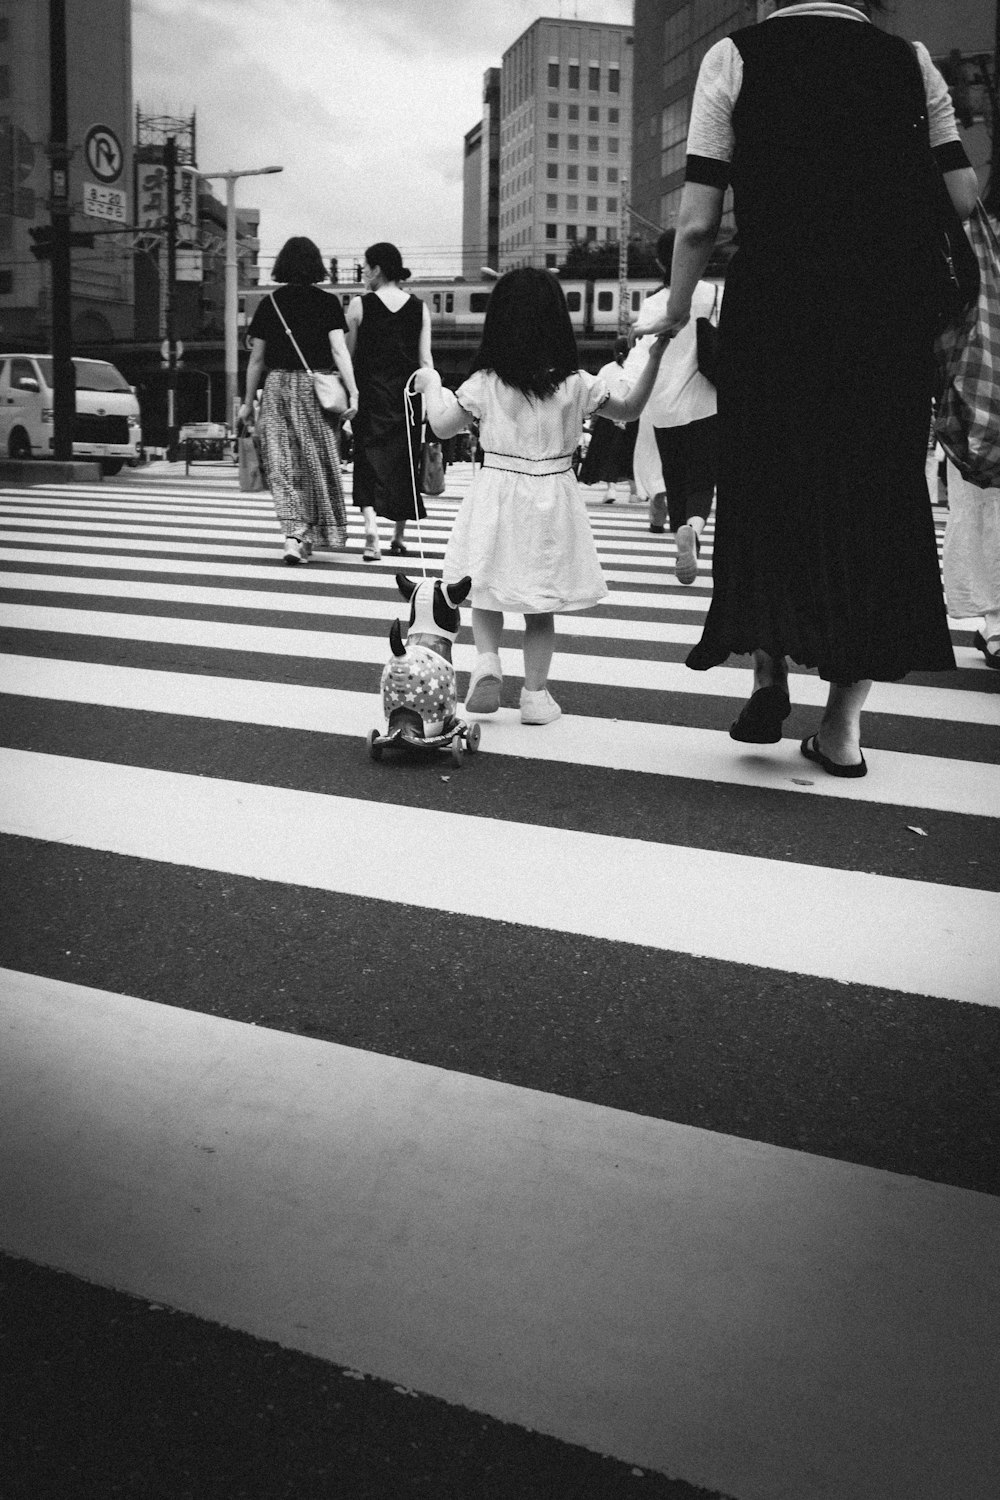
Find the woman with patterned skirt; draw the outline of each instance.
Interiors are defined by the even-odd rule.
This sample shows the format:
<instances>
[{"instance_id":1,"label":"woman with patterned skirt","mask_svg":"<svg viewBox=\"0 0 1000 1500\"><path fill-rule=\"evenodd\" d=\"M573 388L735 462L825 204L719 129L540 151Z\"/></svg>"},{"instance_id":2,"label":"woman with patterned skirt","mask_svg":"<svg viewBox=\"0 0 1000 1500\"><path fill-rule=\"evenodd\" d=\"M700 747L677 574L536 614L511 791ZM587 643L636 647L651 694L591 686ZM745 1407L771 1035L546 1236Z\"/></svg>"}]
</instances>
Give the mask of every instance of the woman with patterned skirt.
<instances>
[{"instance_id":1,"label":"woman with patterned skirt","mask_svg":"<svg viewBox=\"0 0 1000 1500\"><path fill-rule=\"evenodd\" d=\"M327 278L319 248L308 238L296 237L285 243L274 264L273 279L284 286L260 303L250 324L251 354L247 374L246 395L238 417L248 422L262 378L264 385L258 424L262 464L285 539L284 562L294 566L308 561L315 546L343 548L346 544L346 514L339 459L339 422L330 418L318 401L309 370L328 371L335 365L347 388L350 404L343 420L353 417L357 410L357 387L345 337L346 322L339 298L321 290L317 283Z\"/></svg>"}]
</instances>

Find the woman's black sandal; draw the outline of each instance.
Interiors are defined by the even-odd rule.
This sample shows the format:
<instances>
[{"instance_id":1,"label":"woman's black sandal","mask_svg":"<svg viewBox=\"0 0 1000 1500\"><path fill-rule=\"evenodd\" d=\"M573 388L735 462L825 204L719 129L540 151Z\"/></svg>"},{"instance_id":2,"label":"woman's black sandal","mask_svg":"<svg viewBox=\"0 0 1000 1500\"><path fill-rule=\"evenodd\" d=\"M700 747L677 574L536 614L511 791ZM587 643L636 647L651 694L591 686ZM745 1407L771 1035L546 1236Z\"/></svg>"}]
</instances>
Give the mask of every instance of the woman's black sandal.
<instances>
[{"instance_id":1,"label":"woman's black sandal","mask_svg":"<svg viewBox=\"0 0 1000 1500\"><path fill-rule=\"evenodd\" d=\"M843 778L860 778L867 774L867 767L863 754L859 763L851 765L843 765L830 760L818 747L818 736L814 734L801 741L800 749L803 756L819 765L830 775Z\"/></svg>"},{"instance_id":2,"label":"woman's black sandal","mask_svg":"<svg viewBox=\"0 0 1000 1500\"><path fill-rule=\"evenodd\" d=\"M730 737L740 742L762 744L779 742L782 737L781 726L792 710L787 690L774 684L759 689L754 692L729 730Z\"/></svg>"}]
</instances>

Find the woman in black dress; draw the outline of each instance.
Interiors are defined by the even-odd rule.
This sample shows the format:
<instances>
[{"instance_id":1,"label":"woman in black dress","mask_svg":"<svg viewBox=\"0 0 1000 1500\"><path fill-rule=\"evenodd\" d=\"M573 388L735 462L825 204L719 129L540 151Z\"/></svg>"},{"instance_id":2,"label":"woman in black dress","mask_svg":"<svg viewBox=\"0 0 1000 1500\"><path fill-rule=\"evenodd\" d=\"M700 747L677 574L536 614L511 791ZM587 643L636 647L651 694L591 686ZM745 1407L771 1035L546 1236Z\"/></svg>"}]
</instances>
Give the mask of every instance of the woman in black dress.
<instances>
[{"instance_id":1,"label":"woman in black dress","mask_svg":"<svg viewBox=\"0 0 1000 1500\"><path fill-rule=\"evenodd\" d=\"M426 515L419 493L420 403L416 397L413 424L408 422L404 402L405 383L418 367L432 365L430 347L431 325L427 306L404 290L401 283L410 277L397 247L384 241L367 248L361 273L368 292L352 301L347 309L348 347L352 355L360 394L358 418L353 425L354 446L353 501L363 512L365 527L364 560L375 561L381 557L376 518L381 516L394 521L394 534L388 550L395 555L407 555L403 537L406 520Z\"/></svg>"},{"instance_id":2,"label":"woman in black dress","mask_svg":"<svg viewBox=\"0 0 1000 1500\"><path fill-rule=\"evenodd\" d=\"M817 671L831 686L819 731L802 742L802 753L833 776L864 776L859 720L872 681L954 667L924 472L927 426L932 394L936 237L929 180L939 169L959 215L970 214L977 184L960 142L946 85L925 51L870 24L874 2L831 3L782 4L767 20L714 44L703 60L692 110L687 163L666 315L651 331L675 332L689 319L691 293L715 243L726 185L732 182L740 248L729 269L721 317L718 392L720 454L712 602L702 638L686 659L698 671L724 662L731 653L753 653L755 690L729 732L750 743L776 743L789 710L786 658Z\"/></svg>"}]
</instances>

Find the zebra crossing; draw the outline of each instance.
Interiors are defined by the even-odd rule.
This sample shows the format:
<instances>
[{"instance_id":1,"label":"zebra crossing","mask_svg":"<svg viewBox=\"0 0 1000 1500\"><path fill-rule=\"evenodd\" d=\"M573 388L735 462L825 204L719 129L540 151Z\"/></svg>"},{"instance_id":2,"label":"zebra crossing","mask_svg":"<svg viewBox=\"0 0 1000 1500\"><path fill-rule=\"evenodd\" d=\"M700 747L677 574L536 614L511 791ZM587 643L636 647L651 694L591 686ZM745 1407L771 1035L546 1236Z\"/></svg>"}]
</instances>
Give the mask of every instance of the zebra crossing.
<instances>
[{"instance_id":1,"label":"zebra crossing","mask_svg":"<svg viewBox=\"0 0 1000 1500\"><path fill-rule=\"evenodd\" d=\"M726 731L747 691L744 668L686 669L711 594L711 523L693 588L675 584L671 539L649 535L641 506L589 506L611 598L595 611L559 618L552 686L564 718L542 729L524 728L513 705L483 722L482 753L463 765L367 761L390 620L403 613L391 558L365 565L354 519L347 551L285 569L268 496L241 495L228 468L174 475L165 466L108 483L0 490L2 840L9 895L3 957L3 1251L316 1356L330 1364L613 1459L638 1493L754 1500L935 1500L996 1494L998 1155L1000 694L972 641L976 621L952 621L958 671L874 686L865 715L866 780L825 778L798 754L826 691L813 676L792 673L793 714L780 747L736 747ZM420 530L429 570L436 569L470 471L460 465ZM506 703L516 704L521 654L516 632L502 645ZM462 687L474 655L467 625L454 655ZM572 1493L617 1495L606 1476Z\"/></svg>"}]
</instances>

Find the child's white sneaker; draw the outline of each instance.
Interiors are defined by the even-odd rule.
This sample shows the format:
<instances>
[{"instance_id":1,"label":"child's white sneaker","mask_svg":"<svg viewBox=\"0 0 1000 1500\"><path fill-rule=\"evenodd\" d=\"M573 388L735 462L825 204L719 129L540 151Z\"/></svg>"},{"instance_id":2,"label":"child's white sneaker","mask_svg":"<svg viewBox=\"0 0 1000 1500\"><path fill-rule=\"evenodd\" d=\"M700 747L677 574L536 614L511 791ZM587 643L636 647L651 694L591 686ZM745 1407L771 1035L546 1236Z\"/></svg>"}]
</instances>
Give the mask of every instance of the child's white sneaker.
<instances>
[{"instance_id":1,"label":"child's white sneaker","mask_svg":"<svg viewBox=\"0 0 1000 1500\"><path fill-rule=\"evenodd\" d=\"M520 702L520 713L522 725L543 725L555 721L561 714L561 709L546 689L531 691L522 688Z\"/></svg>"},{"instance_id":2,"label":"child's white sneaker","mask_svg":"<svg viewBox=\"0 0 1000 1500\"><path fill-rule=\"evenodd\" d=\"M467 712L482 714L494 713L499 709L502 683L502 671L499 654L486 652L479 654L471 674L464 705Z\"/></svg>"}]
</instances>

